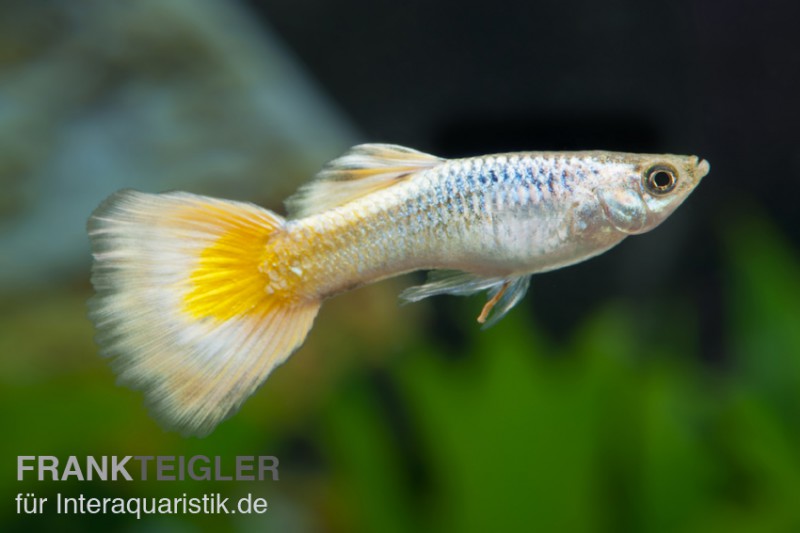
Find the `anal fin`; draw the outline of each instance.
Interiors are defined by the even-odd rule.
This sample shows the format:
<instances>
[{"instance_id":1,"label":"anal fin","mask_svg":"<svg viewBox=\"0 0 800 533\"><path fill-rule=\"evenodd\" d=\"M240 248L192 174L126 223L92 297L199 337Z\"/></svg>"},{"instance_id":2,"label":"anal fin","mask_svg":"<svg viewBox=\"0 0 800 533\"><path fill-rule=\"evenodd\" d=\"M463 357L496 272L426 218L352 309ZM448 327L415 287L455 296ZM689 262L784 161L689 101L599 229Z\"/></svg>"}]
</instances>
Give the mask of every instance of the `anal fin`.
<instances>
[{"instance_id":1,"label":"anal fin","mask_svg":"<svg viewBox=\"0 0 800 533\"><path fill-rule=\"evenodd\" d=\"M482 325L482 330L491 327L504 317L526 294L530 284L531 275L525 275L517 277L495 286L489 292L489 300L486 305L478 320ZM488 311L485 307L489 307ZM479 320L483 317L483 321Z\"/></svg>"},{"instance_id":2,"label":"anal fin","mask_svg":"<svg viewBox=\"0 0 800 533\"><path fill-rule=\"evenodd\" d=\"M484 290L488 290L488 300L478 318L478 322L482 324L483 329L490 327L498 322L503 317L526 295L530 282L530 275L525 275L513 277L498 277L484 276L458 271L434 270L429 273L425 284L408 288L401 293L400 298L406 303L415 302L428 297L444 294L448 294L460 296L468 296Z\"/></svg>"}]
</instances>

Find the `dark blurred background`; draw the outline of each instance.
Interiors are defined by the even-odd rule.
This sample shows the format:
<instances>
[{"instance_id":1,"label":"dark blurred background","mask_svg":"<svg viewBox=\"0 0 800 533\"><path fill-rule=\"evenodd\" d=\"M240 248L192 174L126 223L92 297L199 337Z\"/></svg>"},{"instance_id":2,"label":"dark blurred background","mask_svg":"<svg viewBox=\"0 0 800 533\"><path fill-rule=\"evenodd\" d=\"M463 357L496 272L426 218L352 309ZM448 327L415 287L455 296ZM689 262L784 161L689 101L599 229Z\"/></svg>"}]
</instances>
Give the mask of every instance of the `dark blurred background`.
<instances>
[{"instance_id":1,"label":"dark blurred background","mask_svg":"<svg viewBox=\"0 0 800 533\"><path fill-rule=\"evenodd\" d=\"M800 39L797 3L786 1L440 2L141 0L127 2L18 0L0 4L0 396L5 406L1 520L10 529L126 529L330 531L800 531L800 213L795 185L800 184ZM483 299L442 297L400 309L396 294L422 274L370 286L326 303L305 346L231 419L202 441L163 432L146 414L139 394L119 387L94 346L84 304L91 292L85 220L99 201L120 187L154 191L176 189L252 201L274 209L324 163L357 142L391 142L450 157L505 151L597 149L698 155L711 161L711 172L683 206L662 226L586 263L535 277L528 298L496 327L482 333L474 323ZM16 482L16 455L276 455L281 459L280 482L76 483ZM265 516L165 517L15 515L13 495L168 496L211 491L266 496L271 508Z\"/></svg>"}]
</instances>

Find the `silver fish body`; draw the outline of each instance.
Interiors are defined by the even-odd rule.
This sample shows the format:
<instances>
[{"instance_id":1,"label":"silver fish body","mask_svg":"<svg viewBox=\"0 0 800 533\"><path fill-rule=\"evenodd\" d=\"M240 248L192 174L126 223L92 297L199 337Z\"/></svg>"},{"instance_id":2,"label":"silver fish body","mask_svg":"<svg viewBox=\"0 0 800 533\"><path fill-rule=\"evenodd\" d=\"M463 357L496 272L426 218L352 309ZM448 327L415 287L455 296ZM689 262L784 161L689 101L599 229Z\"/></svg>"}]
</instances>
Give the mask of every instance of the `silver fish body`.
<instances>
[{"instance_id":1,"label":"silver fish body","mask_svg":"<svg viewBox=\"0 0 800 533\"><path fill-rule=\"evenodd\" d=\"M648 155L594 151L590 152L526 152L442 161L386 188L329 210L290 222L289 233L325 235L333 241L323 270L313 264L319 255L300 245L291 259L323 297L390 276L418 269L457 271L470 274L470 283L445 292L468 294L475 285L485 289L500 282L573 264L608 250L629 235L652 230L674 210L708 170L708 163L692 156ZM643 174L656 165L667 165L683 178L668 195L655 195L648 191ZM404 295L413 300L429 295L416 289ZM318 241L308 241L312 248L320 245Z\"/></svg>"},{"instance_id":2,"label":"silver fish body","mask_svg":"<svg viewBox=\"0 0 800 533\"><path fill-rule=\"evenodd\" d=\"M92 281L97 291L89 306L104 355L114 358L121 382L143 390L156 416L167 425L192 435L204 435L237 409L304 340L325 298L365 284L420 268L432 271L426 284L405 290L401 296L409 302L437 294L465 295L487 290L488 300L477 320L487 326L497 321L525 295L532 274L567 266L606 251L629 235L650 231L671 214L709 170L709 164L693 156L627 154L611 152L529 152L447 160L395 145L359 145L323 167L318 176L287 201L289 219L257 206L179 192L148 194L125 190L111 196L90 216L88 228L94 256Z\"/></svg>"}]
</instances>

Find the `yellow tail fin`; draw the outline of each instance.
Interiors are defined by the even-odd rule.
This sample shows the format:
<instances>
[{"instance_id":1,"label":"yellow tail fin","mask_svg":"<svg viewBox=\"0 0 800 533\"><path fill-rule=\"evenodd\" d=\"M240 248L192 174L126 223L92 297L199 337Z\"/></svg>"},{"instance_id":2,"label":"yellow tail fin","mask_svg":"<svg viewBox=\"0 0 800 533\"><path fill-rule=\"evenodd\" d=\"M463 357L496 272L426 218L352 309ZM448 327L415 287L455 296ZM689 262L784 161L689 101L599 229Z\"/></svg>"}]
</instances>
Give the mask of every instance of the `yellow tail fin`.
<instances>
[{"instance_id":1,"label":"yellow tail fin","mask_svg":"<svg viewBox=\"0 0 800 533\"><path fill-rule=\"evenodd\" d=\"M90 302L90 316L98 331L98 341L105 356L110 356L122 383L144 391L156 417L167 426L192 435L206 435L260 386L272 370L304 342L321 302L294 294L267 294L268 274L258 270L269 257L269 241L283 230L284 220L276 214L250 204L226 201L184 193L146 194L124 189L108 198L90 217L88 228L94 258L92 281L97 293Z\"/></svg>"}]
</instances>

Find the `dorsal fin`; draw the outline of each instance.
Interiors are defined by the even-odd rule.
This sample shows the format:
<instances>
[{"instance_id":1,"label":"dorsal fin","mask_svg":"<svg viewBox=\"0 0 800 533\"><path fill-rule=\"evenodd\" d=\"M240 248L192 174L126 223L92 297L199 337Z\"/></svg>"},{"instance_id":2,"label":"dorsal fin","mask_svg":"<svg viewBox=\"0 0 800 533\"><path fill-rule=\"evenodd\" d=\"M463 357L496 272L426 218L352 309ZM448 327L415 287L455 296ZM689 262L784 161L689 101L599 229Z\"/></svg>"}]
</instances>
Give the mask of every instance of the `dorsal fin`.
<instances>
[{"instance_id":1,"label":"dorsal fin","mask_svg":"<svg viewBox=\"0 0 800 533\"><path fill-rule=\"evenodd\" d=\"M353 147L340 157L327 163L312 181L302 187L285 202L291 218L298 218L321 212L344 204L397 183L407 176L424 169L430 168L442 162L441 158L398 145L384 144L362 144Z\"/></svg>"}]
</instances>

